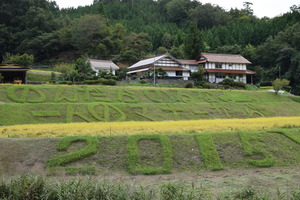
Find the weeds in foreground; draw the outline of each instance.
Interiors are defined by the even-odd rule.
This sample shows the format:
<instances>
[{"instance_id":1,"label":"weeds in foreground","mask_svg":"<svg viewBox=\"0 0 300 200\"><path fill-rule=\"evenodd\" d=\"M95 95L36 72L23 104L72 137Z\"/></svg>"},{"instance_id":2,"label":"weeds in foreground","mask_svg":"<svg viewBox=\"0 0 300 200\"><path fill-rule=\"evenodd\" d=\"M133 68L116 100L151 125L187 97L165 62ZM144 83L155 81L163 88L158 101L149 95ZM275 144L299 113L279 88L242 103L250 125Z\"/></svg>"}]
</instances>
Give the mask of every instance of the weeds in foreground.
<instances>
[{"instance_id":1,"label":"weeds in foreground","mask_svg":"<svg viewBox=\"0 0 300 200\"><path fill-rule=\"evenodd\" d=\"M269 200L273 199L284 200L299 200L300 194L300 188L284 192L277 191L277 194L266 194L250 186L245 186L244 188L233 191L226 191L222 194L216 195L214 189L209 190L202 185L189 184L181 182L174 183L172 182L147 186L137 185L126 183L103 181L104 180L84 179L74 179L68 182L58 182L50 181L43 177L39 177L28 175L24 175L17 178L6 180L2 180L0 183L0 199L21 200L37 200L41 199L46 200L77 200L81 199L106 200L118 199L119 200L203 200L212 200L216 199L221 200Z\"/></svg>"}]
</instances>

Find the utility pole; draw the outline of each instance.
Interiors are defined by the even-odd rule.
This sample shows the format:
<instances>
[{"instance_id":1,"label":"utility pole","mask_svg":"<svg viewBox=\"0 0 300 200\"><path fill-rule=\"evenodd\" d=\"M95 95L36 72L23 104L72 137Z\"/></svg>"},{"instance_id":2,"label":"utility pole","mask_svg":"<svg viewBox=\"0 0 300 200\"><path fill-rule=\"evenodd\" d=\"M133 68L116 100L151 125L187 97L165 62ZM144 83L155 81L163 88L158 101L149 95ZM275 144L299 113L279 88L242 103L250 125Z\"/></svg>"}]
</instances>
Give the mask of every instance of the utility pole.
<instances>
[{"instance_id":1,"label":"utility pole","mask_svg":"<svg viewBox=\"0 0 300 200\"><path fill-rule=\"evenodd\" d=\"M155 67L155 56L154 59L154 64L153 62L154 70L154 86L156 86L156 80Z\"/></svg>"}]
</instances>

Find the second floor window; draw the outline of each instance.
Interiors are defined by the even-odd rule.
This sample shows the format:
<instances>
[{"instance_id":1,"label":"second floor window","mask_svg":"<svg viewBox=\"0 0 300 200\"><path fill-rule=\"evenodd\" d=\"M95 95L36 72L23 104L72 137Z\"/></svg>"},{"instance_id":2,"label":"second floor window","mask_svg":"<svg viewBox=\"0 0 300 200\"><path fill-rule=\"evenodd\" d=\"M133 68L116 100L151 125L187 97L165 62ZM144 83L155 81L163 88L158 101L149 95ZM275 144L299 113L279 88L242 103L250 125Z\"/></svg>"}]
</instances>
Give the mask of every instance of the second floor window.
<instances>
[{"instance_id":1,"label":"second floor window","mask_svg":"<svg viewBox=\"0 0 300 200\"><path fill-rule=\"evenodd\" d=\"M222 69L222 64L216 64L216 68L218 69Z\"/></svg>"}]
</instances>

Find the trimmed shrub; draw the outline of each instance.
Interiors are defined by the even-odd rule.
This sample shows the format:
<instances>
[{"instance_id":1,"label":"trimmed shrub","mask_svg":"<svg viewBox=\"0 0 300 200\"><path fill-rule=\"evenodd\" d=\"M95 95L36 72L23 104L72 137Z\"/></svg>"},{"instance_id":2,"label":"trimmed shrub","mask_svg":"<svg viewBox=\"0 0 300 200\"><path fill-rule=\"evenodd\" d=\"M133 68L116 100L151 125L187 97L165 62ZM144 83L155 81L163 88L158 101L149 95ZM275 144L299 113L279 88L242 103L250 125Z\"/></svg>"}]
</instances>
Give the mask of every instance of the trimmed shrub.
<instances>
[{"instance_id":1,"label":"trimmed shrub","mask_svg":"<svg viewBox=\"0 0 300 200\"><path fill-rule=\"evenodd\" d=\"M193 84L191 83L187 83L185 86L185 88L193 88Z\"/></svg>"},{"instance_id":2,"label":"trimmed shrub","mask_svg":"<svg viewBox=\"0 0 300 200\"><path fill-rule=\"evenodd\" d=\"M99 84L102 82L99 80L86 80L81 83L86 84L92 85L95 84Z\"/></svg>"},{"instance_id":3,"label":"trimmed shrub","mask_svg":"<svg viewBox=\"0 0 300 200\"><path fill-rule=\"evenodd\" d=\"M211 84L207 82L203 82L202 85L203 88L207 89L211 89L212 87L212 85Z\"/></svg>"},{"instance_id":4,"label":"trimmed shrub","mask_svg":"<svg viewBox=\"0 0 300 200\"><path fill-rule=\"evenodd\" d=\"M140 80L139 83L144 84L148 83L144 80Z\"/></svg>"},{"instance_id":5,"label":"trimmed shrub","mask_svg":"<svg viewBox=\"0 0 300 200\"><path fill-rule=\"evenodd\" d=\"M218 84L224 85L233 86L235 82L234 81L234 80L230 78L227 78L225 79Z\"/></svg>"},{"instance_id":6,"label":"trimmed shrub","mask_svg":"<svg viewBox=\"0 0 300 200\"><path fill-rule=\"evenodd\" d=\"M246 84L242 82L234 82L233 86L236 87L246 89Z\"/></svg>"},{"instance_id":7,"label":"trimmed shrub","mask_svg":"<svg viewBox=\"0 0 300 200\"><path fill-rule=\"evenodd\" d=\"M112 79L100 79L101 83L104 85L116 85L116 80Z\"/></svg>"}]
</instances>

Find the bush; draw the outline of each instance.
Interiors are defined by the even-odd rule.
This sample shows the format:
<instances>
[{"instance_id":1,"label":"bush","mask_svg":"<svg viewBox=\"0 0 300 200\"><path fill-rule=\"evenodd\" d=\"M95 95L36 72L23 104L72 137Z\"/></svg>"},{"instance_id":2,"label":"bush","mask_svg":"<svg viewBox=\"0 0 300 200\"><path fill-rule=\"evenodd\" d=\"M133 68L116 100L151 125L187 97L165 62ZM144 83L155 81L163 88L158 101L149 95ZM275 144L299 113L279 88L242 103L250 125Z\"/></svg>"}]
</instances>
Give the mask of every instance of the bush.
<instances>
[{"instance_id":1,"label":"bush","mask_svg":"<svg viewBox=\"0 0 300 200\"><path fill-rule=\"evenodd\" d=\"M102 84L105 85L116 85L116 80L110 79L100 79Z\"/></svg>"},{"instance_id":2,"label":"bush","mask_svg":"<svg viewBox=\"0 0 300 200\"><path fill-rule=\"evenodd\" d=\"M227 78L225 79L218 84L224 85L233 86L234 84L234 80L230 78Z\"/></svg>"},{"instance_id":3,"label":"bush","mask_svg":"<svg viewBox=\"0 0 300 200\"><path fill-rule=\"evenodd\" d=\"M207 82L203 82L202 85L203 88L207 89L211 89L212 87L212 85L211 84Z\"/></svg>"},{"instance_id":4,"label":"bush","mask_svg":"<svg viewBox=\"0 0 300 200\"><path fill-rule=\"evenodd\" d=\"M87 84L91 85L95 84L99 84L102 82L99 80L86 80L82 82L84 83L82 84Z\"/></svg>"},{"instance_id":5,"label":"bush","mask_svg":"<svg viewBox=\"0 0 300 200\"><path fill-rule=\"evenodd\" d=\"M139 83L144 84L148 83L144 80L140 80Z\"/></svg>"},{"instance_id":6,"label":"bush","mask_svg":"<svg viewBox=\"0 0 300 200\"><path fill-rule=\"evenodd\" d=\"M246 89L246 84L242 82L234 82L233 86L236 87Z\"/></svg>"},{"instance_id":7,"label":"bush","mask_svg":"<svg viewBox=\"0 0 300 200\"><path fill-rule=\"evenodd\" d=\"M70 81L60 81L59 84L66 84L71 85L73 83Z\"/></svg>"},{"instance_id":8,"label":"bush","mask_svg":"<svg viewBox=\"0 0 300 200\"><path fill-rule=\"evenodd\" d=\"M187 83L185 86L185 88L193 88L193 83Z\"/></svg>"}]
</instances>

